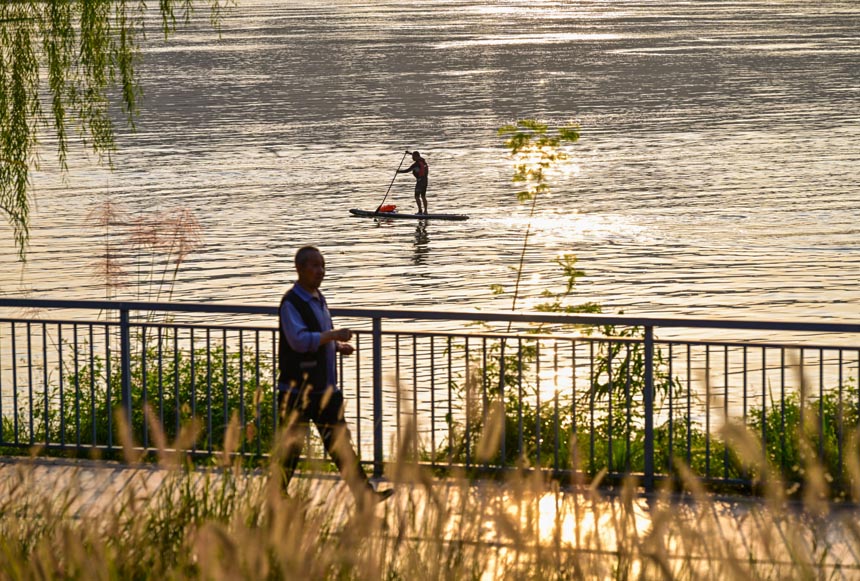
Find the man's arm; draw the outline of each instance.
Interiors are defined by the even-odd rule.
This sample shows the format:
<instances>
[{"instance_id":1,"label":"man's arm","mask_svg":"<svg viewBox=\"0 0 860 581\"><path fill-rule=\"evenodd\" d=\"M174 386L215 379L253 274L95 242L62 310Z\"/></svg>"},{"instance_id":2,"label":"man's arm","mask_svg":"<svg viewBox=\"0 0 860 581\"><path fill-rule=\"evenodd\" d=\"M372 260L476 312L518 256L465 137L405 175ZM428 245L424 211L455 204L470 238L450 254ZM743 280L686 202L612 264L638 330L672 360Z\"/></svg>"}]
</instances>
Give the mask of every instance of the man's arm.
<instances>
[{"instance_id":1,"label":"man's arm","mask_svg":"<svg viewBox=\"0 0 860 581\"><path fill-rule=\"evenodd\" d=\"M409 167L405 169L399 170L397 170L397 173L407 173L411 172L416 168L417 164L417 162L415 162Z\"/></svg>"}]
</instances>

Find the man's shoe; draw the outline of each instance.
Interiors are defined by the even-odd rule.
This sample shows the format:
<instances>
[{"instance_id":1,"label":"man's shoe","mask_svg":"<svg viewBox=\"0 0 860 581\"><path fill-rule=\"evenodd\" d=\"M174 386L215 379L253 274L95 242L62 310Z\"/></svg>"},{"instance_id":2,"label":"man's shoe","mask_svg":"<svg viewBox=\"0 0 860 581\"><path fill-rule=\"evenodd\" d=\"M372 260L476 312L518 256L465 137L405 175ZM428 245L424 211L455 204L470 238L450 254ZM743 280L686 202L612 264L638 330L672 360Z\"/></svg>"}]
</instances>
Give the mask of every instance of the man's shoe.
<instances>
[{"instance_id":1,"label":"man's shoe","mask_svg":"<svg viewBox=\"0 0 860 581\"><path fill-rule=\"evenodd\" d=\"M384 490L378 490L373 492L374 497L377 502L382 502L393 496L394 492L394 488L389 488Z\"/></svg>"}]
</instances>

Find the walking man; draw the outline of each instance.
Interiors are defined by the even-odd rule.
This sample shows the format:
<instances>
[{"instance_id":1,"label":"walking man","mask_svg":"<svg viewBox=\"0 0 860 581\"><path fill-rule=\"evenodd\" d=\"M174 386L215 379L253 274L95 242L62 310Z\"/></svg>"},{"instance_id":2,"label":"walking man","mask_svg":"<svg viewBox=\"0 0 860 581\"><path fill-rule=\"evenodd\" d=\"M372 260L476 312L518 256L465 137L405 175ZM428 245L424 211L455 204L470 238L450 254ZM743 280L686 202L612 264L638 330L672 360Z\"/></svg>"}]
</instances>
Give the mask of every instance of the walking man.
<instances>
[{"instance_id":1,"label":"walking man","mask_svg":"<svg viewBox=\"0 0 860 581\"><path fill-rule=\"evenodd\" d=\"M418 206L418 214L427 214L428 210L426 194L428 182L429 167L427 163L420 155L418 151L412 152L413 165L403 170L398 170L398 173L407 173L411 171L416 178L415 193L415 199Z\"/></svg>"},{"instance_id":2,"label":"walking man","mask_svg":"<svg viewBox=\"0 0 860 581\"><path fill-rule=\"evenodd\" d=\"M392 495L393 490L375 491L369 482L350 443L350 434L345 420L343 395L337 384L336 365L336 354L352 355L354 348L347 342L352 338L350 329L335 329L324 297L319 290L325 274L325 261L319 250L311 245L298 250L294 260L299 279L282 299L279 310L279 412L282 424L286 426L284 435L282 487L285 492L297 465L310 422L315 424L325 447L350 488L359 507L368 500L382 501Z\"/></svg>"}]
</instances>

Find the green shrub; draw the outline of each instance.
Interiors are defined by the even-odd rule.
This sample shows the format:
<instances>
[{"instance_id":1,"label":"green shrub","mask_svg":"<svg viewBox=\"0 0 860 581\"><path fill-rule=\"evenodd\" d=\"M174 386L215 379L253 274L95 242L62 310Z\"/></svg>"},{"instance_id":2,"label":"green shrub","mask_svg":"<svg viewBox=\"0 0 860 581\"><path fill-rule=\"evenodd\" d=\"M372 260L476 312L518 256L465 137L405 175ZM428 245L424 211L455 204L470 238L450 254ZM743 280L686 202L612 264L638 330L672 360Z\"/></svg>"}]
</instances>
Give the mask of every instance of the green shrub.
<instances>
[{"instance_id":1,"label":"green shrub","mask_svg":"<svg viewBox=\"0 0 860 581\"><path fill-rule=\"evenodd\" d=\"M241 425L240 451L254 453L268 452L274 433L274 400L271 363L258 357L252 349L228 351L221 345L191 350L174 350L171 341L163 340L160 351L162 366L158 365L159 349L150 342L145 353L131 357L131 421L132 437L137 444L152 445L151 427L145 418L144 408L149 408L168 439L178 438L180 428L194 420L201 430L193 449L219 450L231 418L236 413ZM49 384L47 402L43 394L36 399L32 408L21 406L18 411L17 440L15 418L3 418L3 438L5 442L63 444L71 446L116 447L119 442L115 415L121 408L121 364L119 352L112 353L109 362L97 355L76 366L71 362L79 361L71 345L63 369L62 391L57 381ZM33 423L31 428L28 411L32 411Z\"/></svg>"}]
</instances>

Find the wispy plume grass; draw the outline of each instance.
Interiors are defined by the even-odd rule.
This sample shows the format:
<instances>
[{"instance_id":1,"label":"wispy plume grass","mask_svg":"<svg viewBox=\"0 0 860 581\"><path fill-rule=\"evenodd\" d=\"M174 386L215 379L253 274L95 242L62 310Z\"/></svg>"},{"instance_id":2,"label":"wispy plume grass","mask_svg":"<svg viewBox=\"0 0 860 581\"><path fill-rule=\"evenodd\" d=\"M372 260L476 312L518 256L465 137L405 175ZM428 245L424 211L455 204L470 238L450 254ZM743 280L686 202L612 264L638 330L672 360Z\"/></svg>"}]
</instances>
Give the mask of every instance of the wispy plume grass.
<instances>
[{"instance_id":1,"label":"wispy plume grass","mask_svg":"<svg viewBox=\"0 0 860 581\"><path fill-rule=\"evenodd\" d=\"M93 265L94 272L105 285L107 299L128 288L136 300L171 300L180 267L202 243L202 227L189 208L161 210L146 214L131 215L117 203L108 199L95 205L87 215L87 224L103 232L104 251Z\"/></svg>"},{"instance_id":2,"label":"wispy plume grass","mask_svg":"<svg viewBox=\"0 0 860 581\"><path fill-rule=\"evenodd\" d=\"M144 412L157 450L158 466L141 465L134 443L124 440L129 477L120 494L96 502L83 469L46 485L37 459L0 472L0 568L5 579L128 578L222 579L761 579L853 577L859 575L860 531L853 505L833 509L823 488L822 468L809 455L803 494L792 501L778 471L771 468L755 435L739 424L726 423L722 433L746 468L760 474L762 496L754 499L717 499L683 463L677 467L686 494L673 493L668 482L653 496L644 496L632 477L612 493L600 489L600 474L588 485L564 488L545 473L522 468L497 481L476 482L455 471L441 480L415 460L416 426L407 424L397 440L398 459L387 466L387 476L398 492L387 503L356 505L346 485L338 479L294 478L287 497L266 470L246 468L234 453L241 441L236 417L225 432L223 450L208 467L194 466L184 452L198 437L199 426L189 423L171 443L149 409ZM498 406L488 411L477 453L488 459L498 446L505 411ZM855 501L860 497L860 466L857 437L853 435L847 457ZM119 434L127 434L118 415Z\"/></svg>"}]
</instances>

